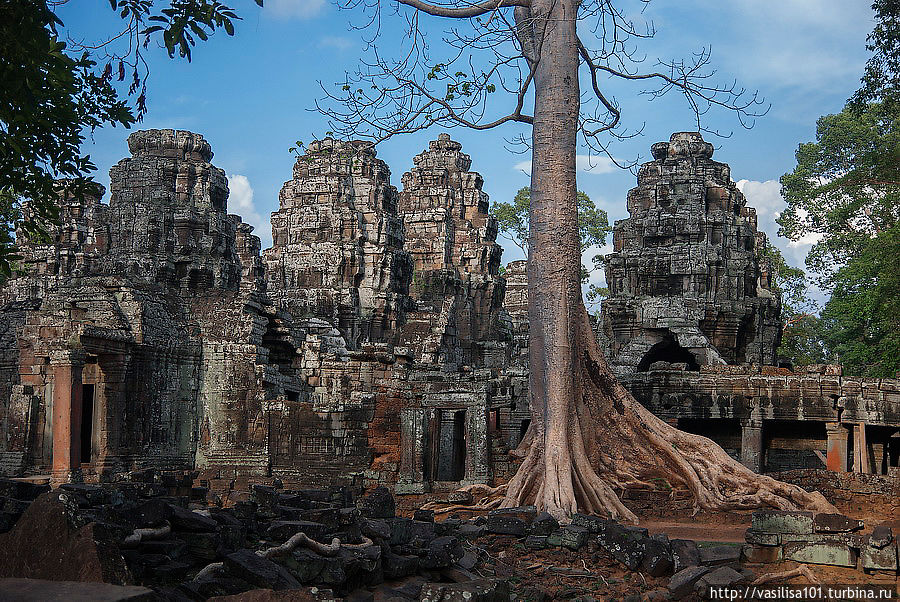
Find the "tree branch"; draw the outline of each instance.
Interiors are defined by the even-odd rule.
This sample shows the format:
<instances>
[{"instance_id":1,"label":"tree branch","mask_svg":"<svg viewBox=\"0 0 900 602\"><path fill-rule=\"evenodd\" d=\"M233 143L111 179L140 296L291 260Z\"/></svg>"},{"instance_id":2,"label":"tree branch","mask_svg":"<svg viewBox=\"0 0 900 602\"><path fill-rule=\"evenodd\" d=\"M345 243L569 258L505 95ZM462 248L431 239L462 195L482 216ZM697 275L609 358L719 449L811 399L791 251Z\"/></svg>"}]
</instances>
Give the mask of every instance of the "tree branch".
<instances>
[{"instance_id":1,"label":"tree branch","mask_svg":"<svg viewBox=\"0 0 900 602\"><path fill-rule=\"evenodd\" d=\"M471 18L483 15L503 7L530 7L530 0L489 0L463 8L456 8L431 4L420 0L398 0L399 3L416 9L430 15L435 16L454 18Z\"/></svg>"}]
</instances>

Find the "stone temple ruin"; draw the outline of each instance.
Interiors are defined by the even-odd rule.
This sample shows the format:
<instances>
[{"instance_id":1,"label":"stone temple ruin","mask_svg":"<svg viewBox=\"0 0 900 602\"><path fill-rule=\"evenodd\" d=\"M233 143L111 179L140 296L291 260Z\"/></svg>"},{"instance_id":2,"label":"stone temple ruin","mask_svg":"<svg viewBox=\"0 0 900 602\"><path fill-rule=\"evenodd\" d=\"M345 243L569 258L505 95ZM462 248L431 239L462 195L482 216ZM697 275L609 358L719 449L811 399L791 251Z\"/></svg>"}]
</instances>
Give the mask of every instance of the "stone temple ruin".
<instances>
[{"instance_id":1,"label":"stone temple ruin","mask_svg":"<svg viewBox=\"0 0 900 602\"><path fill-rule=\"evenodd\" d=\"M302 485L391 483L399 493L439 491L508 477L515 468L508 453L525 435L530 419L527 397L527 278L524 262L512 262L500 276L501 249L480 174L471 170L471 159L444 133L416 157L399 190L390 184L390 170L370 146L358 142L318 141L298 159L272 216L273 247L262 251L251 227L227 212L226 174L211 164L212 150L202 136L185 131L147 130L129 136L130 156L111 169L110 201L61 198L61 221L49 245L23 244L23 272L0 288L0 473L11 476L52 473L54 481L107 481L137 469L197 469L213 491L237 477L275 477ZM778 298L756 253L765 236L756 231L755 214L731 180L728 166L711 160L713 148L697 134L675 134L670 142L656 144L627 200L631 218L617 223L606 275L612 294L604 303L596 331L620 378L646 407L685 429L709 435L756 471L827 465L836 471L895 473L900 453L900 381L844 378L836 366L812 366L793 371L773 365L781 329Z\"/></svg>"}]
</instances>

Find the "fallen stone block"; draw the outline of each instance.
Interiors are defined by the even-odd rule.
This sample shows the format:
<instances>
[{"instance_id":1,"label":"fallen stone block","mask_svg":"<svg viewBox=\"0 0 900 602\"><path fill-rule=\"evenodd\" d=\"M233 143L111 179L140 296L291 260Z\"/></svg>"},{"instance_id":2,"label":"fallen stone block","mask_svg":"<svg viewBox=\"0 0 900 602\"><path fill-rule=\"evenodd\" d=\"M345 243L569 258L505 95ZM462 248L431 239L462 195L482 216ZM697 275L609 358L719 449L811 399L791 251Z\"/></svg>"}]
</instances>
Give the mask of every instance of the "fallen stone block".
<instances>
[{"instance_id":1,"label":"fallen stone block","mask_svg":"<svg viewBox=\"0 0 900 602\"><path fill-rule=\"evenodd\" d=\"M178 537L185 542L189 554L194 557L209 562L214 560L218 557L222 542L222 537L217 533L210 533L192 532L190 533L183 533Z\"/></svg>"},{"instance_id":2,"label":"fallen stone block","mask_svg":"<svg viewBox=\"0 0 900 602\"><path fill-rule=\"evenodd\" d=\"M0 535L0 577L18 577L67 581L93 581L124 585L132 583L132 577L118 548L118 543L108 530L94 523L86 524L70 494L56 490L43 494L31 504L10 532Z\"/></svg>"},{"instance_id":3,"label":"fallen stone block","mask_svg":"<svg viewBox=\"0 0 900 602\"><path fill-rule=\"evenodd\" d=\"M781 534L777 533L769 533L752 529L747 529L745 533L745 541L749 544L760 546L779 546L781 543Z\"/></svg>"},{"instance_id":4,"label":"fallen stone block","mask_svg":"<svg viewBox=\"0 0 900 602\"><path fill-rule=\"evenodd\" d=\"M361 532L365 535L377 541L380 540L389 541L391 536L391 529L388 523L382 519L369 519L364 521L361 527Z\"/></svg>"},{"instance_id":5,"label":"fallen stone block","mask_svg":"<svg viewBox=\"0 0 900 602\"><path fill-rule=\"evenodd\" d=\"M411 540L419 542L420 545L425 545L436 537L435 528L435 523L431 522L426 522L414 520L410 525L411 533Z\"/></svg>"},{"instance_id":6,"label":"fallen stone block","mask_svg":"<svg viewBox=\"0 0 900 602\"><path fill-rule=\"evenodd\" d=\"M123 586L104 583L44 580L21 578L0 578L0 596L4 600L11 602L62 600L69 602L149 602L159 599L154 591L144 587L132 586Z\"/></svg>"},{"instance_id":7,"label":"fallen stone block","mask_svg":"<svg viewBox=\"0 0 900 602\"><path fill-rule=\"evenodd\" d=\"M700 560L699 549L695 541L691 540L677 539L672 539L670 545L672 550L673 568L674 572L679 572L686 568L700 565Z\"/></svg>"},{"instance_id":8,"label":"fallen stone block","mask_svg":"<svg viewBox=\"0 0 900 602\"><path fill-rule=\"evenodd\" d=\"M667 541L661 541L653 537L643 540L644 550L644 557L641 561L640 570L648 574L652 577L660 577L672 572L672 550Z\"/></svg>"},{"instance_id":9,"label":"fallen stone block","mask_svg":"<svg viewBox=\"0 0 900 602\"><path fill-rule=\"evenodd\" d=\"M492 510L488 513L488 519L493 516L499 516L514 517L523 521L527 524L531 523L537 515L537 510L535 506L521 506L519 507L515 507L503 508Z\"/></svg>"},{"instance_id":10,"label":"fallen stone block","mask_svg":"<svg viewBox=\"0 0 900 602\"><path fill-rule=\"evenodd\" d=\"M571 524L583 527L587 529L592 533L599 533L608 526L609 522L615 522L601 517L577 513L573 516Z\"/></svg>"},{"instance_id":11,"label":"fallen stone block","mask_svg":"<svg viewBox=\"0 0 900 602\"><path fill-rule=\"evenodd\" d=\"M859 530L865 527L863 521L852 519L844 515L838 514L829 514L821 513L815 515L814 522L814 531L817 533L847 533Z\"/></svg>"},{"instance_id":12,"label":"fallen stone block","mask_svg":"<svg viewBox=\"0 0 900 602\"><path fill-rule=\"evenodd\" d=\"M747 544L742 547L742 553L745 560L751 563L768 563L777 562L782 559L783 551L781 546Z\"/></svg>"},{"instance_id":13,"label":"fallen stone block","mask_svg":"<svg viewBox=\"0 0 900 602\"><path fill-rule=\"evenodd\" d=\"M810 512L797 512L774 510L761 510L753 513L752 518L752 529L756 531L760 531L772 533L783 533L806 534L813 533L813 514Z\"/></svg>"},{"instance_id":14,"label":"fallen stone block","mask_svg":"<svg viewBox=\"0 0 900 602\"><path fill-rule=\"evenodd\" d=\"M654 538L648 538L643 541L644 549L644 555L639 570L647 573L653 577L660 577L671 572L673 567L672 553L668 543Z\"/></svg>"},{"instance_id":15,"label":"fallen stone block","mask_svg":"<svg viewBox=\"0 0 900 602\"><path fill-rule=\"evenodd\" d=\"M391 553L385 555L382 560L382 566L385 578L390 579L398 579L413 575L418 571L419 565L419 561L418 557Z\"/></svg>"},{"instance_id":16,"label":"fallen stone block","mask_svg":"<svg viewBox=\"0 0 900 602\"><path fill-rule=\"evenodd\" d=\"M543 549L549 547L548 540L548 536L538 535L530 535L525 538L524 544L526 548L531 549Z\"/></svg>"},{"instance_id":17,"label":"fallen stone block","mask_svg":"<svg viewBox=\"0 0 900 602\"><path fill-rule=\"evenodd\" d=\"M396 508L395 502L390 490L383 486L377 488L359 500L358 507L361 515L366 518L392 518L395 516Z\"/></svg>"},{"instance_id":18,"label":"fallen stone block","mask_svg":"<svg viewBox=\"0 0 900 602\"><path fill-rule=\"evenodd\" d=\"M412 519L398 517L385 520L390 525L391 533L390 545L404 545L409 543L412 538Z\"/></svg>"},{"instance_id":19,"label":"fallen stone block","mask_svg":"<svg viewBox=\"0 0 900 602\"><path fill-rule=\"evenodd\" d=\"M261 557L251 550L243 549L226 556L224 562L226 569L235 576L259 587L271 588L277 590L299 588L301 584L283 565Z\"/></svg>"},{"instance_id":20,"label":"fallen stone block","mask_svg":"<svg viewBox=\"0 0 900 602\"><path fill-rule=\"evenodd\" d=\"M463 524L458 528L457 532L459 536L465 539L475 539L479 537L483 534L485 529L483 525L467 524Z\"/></svg>"},{"instance_id":21,"label":"fallen stone block","mask_svg":"<svg viewBox=\"0 0 900 602\"><path fill-rule=\"evenodd\" d=\"M630 570L636 570L640 565L644 555L643 539L640 535L627 530L617 523L610 521L597 536L597 543L603 548L615 559L624 565Z\"/></svg>"},{"instance_id":22,"label":"fallen stone block","mask_svg":"<svg viewBox=\"0 0 900 602\"><path fill-rule=\"evenodd\" d=\"M218 523L213 519L179 506L169 505L171 512L169 518L173 530L181 530L195 532L211 532L216 530Z\"/></svg>"},{"instance_id":23,"label":"fallen stone block","mask_svg":"<svg viewBox=\"0 0 900 602\"><path fill-rule=\"evenodd\" d=\"M740 562L741 548L737 546L725 545L701 548L699 549L700 564L707 566L718 566Z\"/></svg>"},{"instance_id":24,"label":"fallen stone block","mask_svg":"<svg viewBox=\"0 0 900 602\"><path fill-rule=\"evenodd\" d=\"M711 588L726 587L733 585L741 581L744 577L741 573L730 567L720 567L710 571L699 579L695 586L695 591L702 597L706 598L710 597L709 593Z\"/></svg>"},{"instance_id":25,"label":"fallen stone block","mask_svg":"<svg viewBox=\"0 0 900 602\"><path fill-rule=\"evenodd\" d=\"M887 547L893 540L892 529L886 525L880 525L875 527L868 539L868 545L872 546L879 549Z\"/></svg>"},{"instance_id":26,"label":"fallen stone block","mask_svg":"<svg viewBox=\"0 0 900 602\"><path fill-rule=\"evenodd\" d=\"M688 567L674 574L670 579L668 585L668 589L671 595L674 600L679 600L687 596L693 592L697 581L710 571L710 567L700 566Z\"/></svg>"},{"instance_id":27,"label":"fallen stone block","mask_svg":"<svg viewBox=\"0 0 900 602\"><path fill-rule=\"evenodd\" d=\"M420 565L424 568L431 569L448 567L463 556L464 551L458 539L451 536L444 536L435 539L431 542L424 557L420 559Z\"/></svg>"},{"instance_id":28,"label":"fallen stone block","mask_svg":"<svg viewBox=\"0 0 900 602\"><path fill-rule=\"evenodd\" d=\"M51 487L47 484L41 484L30 481L26 479L18 479L0 478L0 496L8 497L28 501L32 501L41 495L50 491Z\"/></svg>"},{"instance_id":29,"label":"fallen stone block","mask_svg":"<svg viewBox=\"0 0 900 602\"><path fill-rule=\"evenodd\" d=\"M529 526L529 532L531 535L544 536L550 535L555 530L559 528L559 523L553 516L546 512L540 512L534 519ZM579 526L579 524L573 520L573 525Z\"/></svg>"},{"instance_id":30,"label":"fallen stone block","mask_svg":"<svg viewBox=\"0 0 900 602\"><path fill-rule=\"evenodd\" d=\"M463 583L425 583L419 595L419 601L424 602L508 602L510 595L508 581L495 579L479 579Z\"/></svg>"},{"instance_id":31,"label":"fallen stone block","mask_svg":"<svg viewBox=\"0 0 900 602\"><path fill-rule=\"evenodd\" d=\"M528 524L523 520L515 516L505 515L488 515L484 530L489 533L511 535L518 537L524 537L528 529Z\"/></svg>"},{"instance_id":32,"label":"fallen stone block","mask_svg":"<svg viewBox=\"0 0 900 602\"><path fill-rule=\"evenodd\" d=\"M297 580L303 583L314 583L326 565L326 557L319 555L306 548L301 547L295 549L291 553L279 559L279 562L285 566Z\"/></svg>"},{"instance_id":33,"label":"fallen stone block","mask_svg":"<svg viewBox=\"0 0 900 602\"><path fill-rule=\"evenodd\" d=\"M880 548L870 545L865 545L860 550L860 561L863 569L867 571L881 570L882 571L897 571L898 567L898 558L897 547L890 545Z\"/></svg>"},{"instance_id":34,"label":"fallen stone block","mask_svg":"<svg viewBox=\"0 0 900 602\"><path fill-rule=\"evenodd\" d=\"M856 567L857 561L857 555L848 545L834 542L792 542L784 545L784 559L804 563L851 567Z\"/></svg>"},{"instance_id":35,"label":"fallen stone block","mask_svg":"<svg viewBox=\"0 0 900 602\"><path fill-rule=\"evenodd\" d=\"M266 537L277 542L283 542L297 533L302 532L312 539L325 543L328 543L325 538L330 529L324 524L310 521L273 521L266 531Z\"/></svg>"},{"instance_id":36,"label":"fallen stone block","mask_svg":"<svg viewBox=\"0 0 900 602\"><path fill-rule=\"evenodd\" d=\"M547 545L553 547L565 547L574 551L579 549L586 543L589 532L585 528L574 525L569 525L555 531L548 536L546 540Z\"/></svg>"}]
</instances>

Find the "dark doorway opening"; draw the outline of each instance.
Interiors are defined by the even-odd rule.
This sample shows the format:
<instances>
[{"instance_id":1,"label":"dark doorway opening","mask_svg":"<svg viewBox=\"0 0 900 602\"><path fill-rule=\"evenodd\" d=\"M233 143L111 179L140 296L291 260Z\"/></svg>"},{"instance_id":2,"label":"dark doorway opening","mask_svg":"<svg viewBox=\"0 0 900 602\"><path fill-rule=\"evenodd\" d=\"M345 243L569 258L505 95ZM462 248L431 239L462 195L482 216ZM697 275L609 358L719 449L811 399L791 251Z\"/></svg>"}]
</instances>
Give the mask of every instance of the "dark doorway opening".
<instances>
[{"instance_id":1,"label":"dark doorway opening","mask_svg":"<svg viewBox=\"0 0 900 602\"><path fill-rule=\"evenodd\" d=\"M286 389L285 394L287 401L295 402L299 401L299 392L295 391L287 390Z\"/></svg>"},{"instance_id":2,"label":"dark doorway opening","mask_svg":"<svg viewBox=\"0 0 900 602\"><path fill-rule=\"evenodd\" d=\"M638 365L637 372L649 371L651 365L656 362L679 363L685 363L688 371L699 371L700 369L698 362L692 353L678 344L671 336L656 344L651 347Z\"/></svg>"},{"instance_id":3,"label":"dark doorway opening","mask_svg":"<svg viewBox=\"0 0 900 602\"><path fill-rule=\"evenodd\" d=\"M92 460L92 452L94 401L95 385L91 384L84 384L82 387L82 409L80 435L80 455L82 463L90 463Z\"/></svg>"},{"instance_id":4,"label":"dark doorway opening","mask_svg":"<svg viewBox=\"0 0 900 602\"><path fill-rule=\"evenodd\" d=\"M466 445L465 438L465 428L466 410L442 410L440 422L440 436L437 467L437 481L458 481L463 479L465 475Z\"/></svg>"}]
</instances>

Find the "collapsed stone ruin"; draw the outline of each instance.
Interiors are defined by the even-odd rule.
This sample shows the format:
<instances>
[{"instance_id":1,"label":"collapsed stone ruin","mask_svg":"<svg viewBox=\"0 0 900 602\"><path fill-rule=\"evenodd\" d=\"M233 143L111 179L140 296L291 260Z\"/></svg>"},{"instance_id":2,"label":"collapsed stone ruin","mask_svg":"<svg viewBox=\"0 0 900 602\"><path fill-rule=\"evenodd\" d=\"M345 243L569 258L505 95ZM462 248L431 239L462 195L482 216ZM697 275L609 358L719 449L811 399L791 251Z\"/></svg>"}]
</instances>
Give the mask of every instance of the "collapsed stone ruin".
<instances>
[{"instance_id":1,"label":"collapsed stone ruin","mask_svg":"<svg viewBox=\"0 0 900 602\"><path fill-rule=\"evenodd\" d=\"M273 247L263 251L251 227L227 212L226 174L211 164L212 150L202 136L179 130L147 130L129 136L130 156L110 169L110 200L60 198L61 220L49 244L23 244L23 272L0 288L0 475L52 474L54 481L109 481L128 471L197 469L211 488L226 487L235 476L271 476L303 486L391 484L398 494L437 491L507 478L515 468L508 453L525 435L531 417L527 399L527 278L524 262L512 262L501 275L496 221L490 216L482 179L459 144L443 133L416 157L399 190L390 184L390 170L367 143L324 140L310 145L279 194L280 208L272 215ZM606 273L612 294L605 300L596 331L620 378L650 410L686 429L707 434L757 471L818 466L885 474L896 470L900 453L900 392L898 380L845 378L838 367L778 368L773 365L781 329L778 300L758 251L764 238L725 164L711 160L712 147L696 134L674 134L670 142L657 144L628 199L630 218L617 223Z\"/></svg>"}]
</instances>

